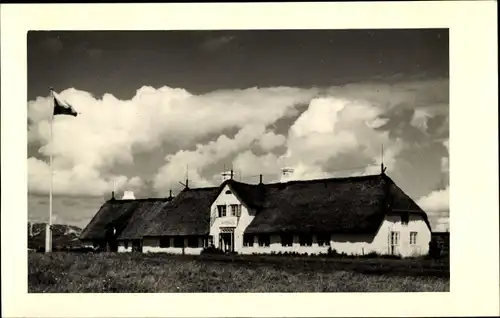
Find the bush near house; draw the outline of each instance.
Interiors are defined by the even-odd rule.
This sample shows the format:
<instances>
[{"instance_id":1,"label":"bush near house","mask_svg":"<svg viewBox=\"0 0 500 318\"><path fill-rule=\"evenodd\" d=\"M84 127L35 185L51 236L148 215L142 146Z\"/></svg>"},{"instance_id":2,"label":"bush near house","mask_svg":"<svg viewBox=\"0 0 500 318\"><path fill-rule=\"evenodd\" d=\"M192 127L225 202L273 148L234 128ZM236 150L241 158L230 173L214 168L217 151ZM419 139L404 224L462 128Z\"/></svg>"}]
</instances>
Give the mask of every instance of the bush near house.
<instances>
[{"instance_id":1,"label":"bush near house","mask_svg":"<svg viewBox=\"0 0 500 318\"><path fill-rule=\"evenodd\" d=\"M211 246L203 249L200 254L202 255L209 254L223 255L226 253L221 249L213 247L215 246Z\"/></svg>"},{"instance_id":2,"label":"bush near house","mask_svg":"<svg viewBox=\"0 0 500 318\"><path fill-rule=\"evenodd\" d=\"M51 254L33 253L28 254L28 289L29 293L52 292L415 292L449 291L449 263L440 260L428 259L387 259L352 257L337 258L296 256L282 257L274 255L233 255L205 254L200 256L132 253L105 253L89 254L56 252Z\"/></svg>"}]
</instances>

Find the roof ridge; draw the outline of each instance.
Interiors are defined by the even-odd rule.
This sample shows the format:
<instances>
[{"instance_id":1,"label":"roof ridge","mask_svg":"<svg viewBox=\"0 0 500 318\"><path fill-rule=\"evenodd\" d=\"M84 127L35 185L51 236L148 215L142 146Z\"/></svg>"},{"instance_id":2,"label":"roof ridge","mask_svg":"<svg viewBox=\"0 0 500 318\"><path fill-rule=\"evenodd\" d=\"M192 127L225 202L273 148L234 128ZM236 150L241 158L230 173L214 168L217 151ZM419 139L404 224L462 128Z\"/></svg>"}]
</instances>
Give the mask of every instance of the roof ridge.
<instances>
[{"instance_id":1,"label":"roof ridge","mask_svg":"<svg viewBox=\"0 0 500 318\"><path fill-rule=\"evenodd\" d=\"M225 181L218 186L203 187L191 188L185 188L180 192L187 191L204 191L221 189L223 185L234 183L239 184L255 187L260 186L264 186L286 184L305 183L309 183L331 181L344 181L355 180L370 179L375 177L379 177L383 176L394 183L386 174L370 174L372 175L355 176L341 177L325 178L302 180L292 180L285 182L263 183L264 184L256 183L249 183L238 181L233 179L229 179ZM121 201L160 200L167 200L170 198L166 197L167 198L154 198L132 199L115 199L115 201Z\"/></svg>"},{"instance_id":2,"label":"roof ridge","mask_svg":"<svg viewBox=\"0 0 500 318\"><path fill-rule=\"evenodd\" d=\"M172 199L173 198L167 197L155 197L151 198L145 198L127 199L110 199L105 202L132 202L151 201L168 201Z\"/></svg>"},{"instance_id":3,"label":"roof ridge","mask_svg":"<svg viewBox=\"0 0 500 318\"><path fill-rule=\"evenodd\" d=\"M180 192L187 191L195 191L208 190L206 191L210 190L214 190L219 188L219 186L213 186L211 187L206 187L190 188L185 188Z\"/></svg>"},{"instance_id":4,"label":"roof ridge","mask_svg":"<svg viewBox=\"0 0 500 318\"><path fill-rule=\"evenodd\" d=\"M373 175L353 176L344 177L322 178L317 179L301 180L292 180L284 182L279 182L263 184L266 185L273 185L286 184L305 183L309 183L331 181L341 181L358 180L369 179L377 177L386 177L390 179L388 176L380 174L371 174Z\"/></svg>"}]
</instances>

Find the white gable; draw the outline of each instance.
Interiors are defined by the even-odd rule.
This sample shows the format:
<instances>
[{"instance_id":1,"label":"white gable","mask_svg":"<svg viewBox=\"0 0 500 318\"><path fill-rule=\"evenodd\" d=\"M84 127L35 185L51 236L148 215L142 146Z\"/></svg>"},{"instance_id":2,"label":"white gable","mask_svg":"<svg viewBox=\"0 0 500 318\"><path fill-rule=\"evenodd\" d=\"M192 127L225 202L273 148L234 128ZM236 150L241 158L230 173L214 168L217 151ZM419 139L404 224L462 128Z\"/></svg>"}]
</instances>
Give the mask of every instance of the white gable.
<instances>
[{"instance_id":1,"label":"white gable","mask_svg":"<svg viewBox=\"0 0 500 318\"><path fill-rule=\"evenodd\" d=\"M240 249L243 241L243 233L246 228L254 218L254 214L238 197L233 191L229 185L225 185L224 187L212 204L210 213L210 234L213 238L214 242L218 243L219 235L221 232L234 231L235 244L235 248ZM225 207L225 215L219 215L219 210L218 206ZM234 213L233 207L237 209L238 213Z\"/></svg>"}]
</instances>

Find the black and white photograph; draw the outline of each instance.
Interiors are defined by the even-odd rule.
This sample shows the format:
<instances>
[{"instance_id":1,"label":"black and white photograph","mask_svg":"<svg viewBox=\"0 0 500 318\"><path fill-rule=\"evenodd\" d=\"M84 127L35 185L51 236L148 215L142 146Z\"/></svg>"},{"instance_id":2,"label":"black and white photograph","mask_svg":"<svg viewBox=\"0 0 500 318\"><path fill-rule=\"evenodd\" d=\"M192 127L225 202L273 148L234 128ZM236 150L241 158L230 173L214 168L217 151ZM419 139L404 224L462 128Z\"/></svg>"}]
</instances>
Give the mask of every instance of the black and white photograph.
<instances>
[{"instance_id":1,"label":"black and white photograph","mask_svg":"<svg viewBox=\"0 0 500 318\"><path fill-rule=\"evenodd\" d=\"M2 314L8 317L182 317L429 316L492 315L499 311L498 121L496 19L493 2L430 2L130 4L1 5L2 135Z\"/></svg>"},{"instance_id":2,"label":"black and white photograph","mask_svg":"<svg viewBox=\"0 0 500 318\"><path fill-rule=\"evenodd\" d=\"M32 31L27 34L28 68L28 184L29 250L29 292L441 292L449 290L449 256L450 226L448 163L449 131L449 38L447 29L366 29L358 30L130 31Z\"/></svg>"}]
</instances>

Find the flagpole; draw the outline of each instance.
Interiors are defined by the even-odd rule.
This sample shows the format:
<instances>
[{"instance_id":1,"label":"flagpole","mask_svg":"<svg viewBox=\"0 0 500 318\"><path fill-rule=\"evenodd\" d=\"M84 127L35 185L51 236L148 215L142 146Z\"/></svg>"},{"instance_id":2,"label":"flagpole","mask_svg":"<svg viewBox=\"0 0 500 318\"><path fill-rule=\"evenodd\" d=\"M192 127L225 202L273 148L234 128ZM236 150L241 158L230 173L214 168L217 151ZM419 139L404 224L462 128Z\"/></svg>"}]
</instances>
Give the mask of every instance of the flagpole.
<instances>
[{"instance_id":1,"label":"flagpole","mask_svg":"<svg viewBox=\"0 0 500 318\"><path fill-rule=\"evenodd\" d=\"M46 228L45 252L48 253L52 251L52 218L53 202L52 198L53 194L53 169L52 165L53 157L52 152L53 154L53 149L50 149L50 157L49 161L50 173L50 178L49 201L49 219ZM53 122L54 118L53 114L54 112L52 108L51 114L50 125L50 134L49 138L51 147L53 147ZM53 104L53 108L55 108L54 101L53 89L51 87L50 91Z\"/></svg>"}]
</instances>

